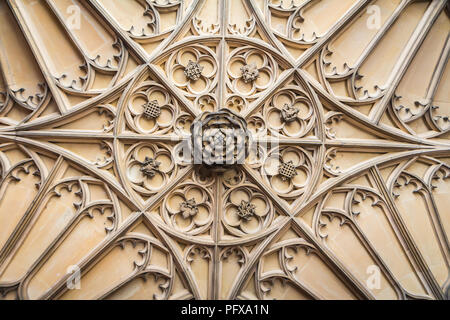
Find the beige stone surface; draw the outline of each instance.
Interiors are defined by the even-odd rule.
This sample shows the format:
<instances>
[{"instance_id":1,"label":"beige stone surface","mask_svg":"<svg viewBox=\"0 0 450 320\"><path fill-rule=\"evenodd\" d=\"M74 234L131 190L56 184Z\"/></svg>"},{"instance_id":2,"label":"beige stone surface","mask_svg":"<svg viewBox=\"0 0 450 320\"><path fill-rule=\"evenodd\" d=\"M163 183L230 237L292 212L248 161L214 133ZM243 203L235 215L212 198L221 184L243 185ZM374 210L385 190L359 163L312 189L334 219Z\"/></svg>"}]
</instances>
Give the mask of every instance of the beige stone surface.
<instances>
[{"instance_id":1,"label":"beige stone surface","mask_svg":"<svg viewBox=\"0 0 450 320\"><path fill-rule=\"evenodd\" d=\"M450 280L450 94L450 8L446 0L0 0L0 299L449 299ZM204 153L221 144L220 133L234 131L251 132L242 150L234 153L235 161L226 166L204 161L195 165L181 153L185 145L199 143ZM190 129L204 120L205 130ZM218 139L202 141L209 134ZM228 148L213 155L226 155Z\"/></svg>"}]
</instances>

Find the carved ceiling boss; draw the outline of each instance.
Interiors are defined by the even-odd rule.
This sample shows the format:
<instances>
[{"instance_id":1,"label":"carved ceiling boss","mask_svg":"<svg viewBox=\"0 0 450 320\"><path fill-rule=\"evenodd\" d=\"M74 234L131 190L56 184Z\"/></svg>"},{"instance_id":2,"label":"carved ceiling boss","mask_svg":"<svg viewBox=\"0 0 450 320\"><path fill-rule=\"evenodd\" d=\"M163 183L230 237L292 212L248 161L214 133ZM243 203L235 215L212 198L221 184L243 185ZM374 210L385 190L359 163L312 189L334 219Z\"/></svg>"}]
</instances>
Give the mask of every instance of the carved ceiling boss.
<instances>
[{"instance_id":1,"label":"carved ceiling boss","mask_svg":"<svg viewBox=\"0 0 450 320\"><path fill-rule=\"evenodd\" d=\"M205 112L197 117L191 126L191 133L193 148L193 159L195 164L205 164L213 170L223 171L224 169L229 168L233 165L244 164L249 152L251 138L251 134L247 129L247 125L245 119L232 111L225 108L217 112Z\"/></svg>"}]
</instances>

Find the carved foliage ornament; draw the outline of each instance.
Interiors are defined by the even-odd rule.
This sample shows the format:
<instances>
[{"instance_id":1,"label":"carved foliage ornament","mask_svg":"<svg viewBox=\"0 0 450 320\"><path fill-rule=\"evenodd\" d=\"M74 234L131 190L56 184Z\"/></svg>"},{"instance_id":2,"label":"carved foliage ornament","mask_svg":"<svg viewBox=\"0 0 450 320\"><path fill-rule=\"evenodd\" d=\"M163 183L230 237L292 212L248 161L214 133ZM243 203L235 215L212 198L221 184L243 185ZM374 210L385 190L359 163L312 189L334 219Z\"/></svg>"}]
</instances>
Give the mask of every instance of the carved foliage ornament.
<instances>
[{"instance_id":1,"label":"carved foliage ornament","mask_svg":"<svg viewBox=\"0 0 450 320\"><path fill-rule=\"evenodd\" d=\"M204 67L199 65L199 63L189 60L189 61L186 67L185 68L184 73L188 79L195 81L199 79L200 79L200 77L204 68Z\"/></svg>"},{"instance_id":2,"label":"carved foliage ornament","mask_svg":"<svg viewBox=\"0 0 450 320\"><path fill-rule=\"evenodd\" d=\"M246 83L248 83L256 80L259 76L259 71L255 63L251 63L241 67L242 77L243 81Z\"/></svg>"}]
</instances>

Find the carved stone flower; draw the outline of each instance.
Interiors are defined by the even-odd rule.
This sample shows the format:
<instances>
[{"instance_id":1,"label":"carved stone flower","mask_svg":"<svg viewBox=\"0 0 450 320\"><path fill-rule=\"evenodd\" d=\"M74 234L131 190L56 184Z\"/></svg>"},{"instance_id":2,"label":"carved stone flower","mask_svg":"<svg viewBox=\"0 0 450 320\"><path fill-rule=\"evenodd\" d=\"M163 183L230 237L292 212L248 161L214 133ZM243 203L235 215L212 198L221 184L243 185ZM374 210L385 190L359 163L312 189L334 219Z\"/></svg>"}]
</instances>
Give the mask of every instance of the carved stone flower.
<instances>
[{"instance_id":1,"label":"carved stone flower","mask_svg":"<svg viewBox=\"0 0 450 320\"><path fill-rule=\"evenodd\" d=\"M190 59L184 70L184 73L188 79L195 81L199 79L201 75L204 68L205 67L201 66L198 62L195 62L191 60Z\"/></svg>"},{"instance_id":2,"label":"carved stone flower","mask_svg":"<svg viewBox=\"0 0 450 320\"><path fill-rule=\"evenodd\" d=\"M182 216L186 219L189 217L193 217L194 216L198 213L198 208L196 203L195 198L191 198L191 199L184 201L180 204L180 208Z\"/></svg>"},{"instance_id":3,"label":"carved stone flower","mask_svg":"<svg viewBox=\"0 0 450 320\"><path fill-rule=\"evenodd\" d=\"M271 86L275 80L278 70L278 66L272 57L263 51L258 49L238 48L231 53L231 57L227 65L227 72L229 79L228 87L232 90L233 94L239 96L246 98L252 95L257 95Z\"/></svg>"},{"instance_id":4,"label":"carved stone flower","mask_svg":"<svg viewBox=\"0 0 450 320\"><path fill-rule=\"evenodd\" d=\"M141 172L146 176L151 178L154 177L159 170L159 165L160 167L161 162L157 161L153 158L148 157L146 156L144 161L141 164Z\"/></svg>"},{"instance_id":5,"label":"carved stone flower","mask_svg":"<svg viewBox=\"0 0 450 320\"><path fill-rule=\"evenodd\" d=\"M296 120L300 111L297 107L291 106L291 105L287 103L286 102L281 110L281 116L284 122L288 123Z\"/></svg>"},{"instance_id":6,"label":"carved stone flower","mask_svg":"<svg viewBox=\"0 0 450 320\"><path fill-rule=\"evenodd\" d=\"M127 124L132 130L142 134L153 134L151 133L163 134L167 132L175 122L175 116L177 107L177 103L164 87L154 82L148 81L139 86L132 94L128 102L126 113L126 118Z\"/></svg>"},{"instance_id":7,"label":"carved stone flower","mask_svg":"<svg viewBox=\"0 0 450 320\"><path fill-rule=\"evenodd\" d=\"M310 100L304 92L300 91L300 87L294 86L289 86L276 93L270 101L266 104L265 113L267 115L268 129L275 135L283 135L294 138L300 138L310 133L314 126L316 117L312 106Z\"/></svg>"},{"instance_id":8,"label":"carved stone flower","mask_svg":"<svg viewBox=\"0 0 450 320\"><path fill-rule=\"evenodd\" d=\"M225 223L230 227L235 228L245 233L250 234L260 231L266 223L269 218L269 213L271 213L271 208L265 196L259 192L249 188L237 188L229 193L227 207L224 218Z\"/></svg>"},{"instance_id":9,"label":"carved stone flower","mask_svg":"<svg viewBox=\"0 0 450 320\"><path fill-rule=\"evenodd\" d=\"M164 200L166 209L163 214L166 221L172 225L178 230L184 232L200 232L206 228L212 221L211 197L205 190L197 186L190 184L184 185L174 191Z\"/></svg>"},{"instance_id":10,"label":"carved stone flower","mask_svg":"<svg viewBox=\"0 0 450 320\"><path fill-rule=\"evenodd\" d=\"M210 90L217 82L216 78L218 67L214 52L207 47L194 45L182 48L174 55L170 57L166 65L166 71L175 86L182 90L187 95L191 97L194 96L198 97L204 94L208 94Z\"/></svg>"},{"instance_id":11,"label":"carved stone flower","mask_svg":"<svg viewBox=\"0 0 450 320\"><path fill-rule=\"evenodd\" d=\"M246 83L248 83L256 80L259 76L259 71L255 63L250 63L252 64L246 64L245 66L241 67L242 77L243 81Z\"/></svg>"},{"instance_id":12,"label":"carved stone flower","mask_svg":"<svg viewBox=\"0 0 450 320\"><path fill-rule=\"evenodd\" d=\"M245 120L241 117L230 110L226 109L222 109L217 112L206 112L197 117L191 127L194 163L199 164L203 163L209 166L214 165L214 168L218 170L225 167L237 164L243 163L248 154L250 139Z\"/></svg>"},{"instance_id":13,"label":"carved stone flower","mask_svg":"<svg viewBox=\"0 0 450 320\"><path fill-rule=\"evenodd\" d=\"M281 195L288 195L297 196L303 193L311 176L312 168L311 161L307 154L303 149L296 147L285 147L280 151L274 150L274 152L269 154L268 158L266 159L262 168L262 173L275 191Z\"/></svg>"},{"instance_id":14,"label":"carved stone flower","mask_svg":"<svg viewBox=\"0 0 450 320\"><path fill-rule=\"evenodd\" d=\"M127 177L136 191L143 193L155 192L161 189L168 181L172 172L173 172L175 165L171 152L167 149L157 144L151 144L143 143L130 150L130 154L127 160Z\"/></svg>"},{"instance_id":15,"label":"carved stone flower","mask_svg":"<svg viewBox=\"0 0 450 320\"><path fill-rule=\"evenodd\" d=\"M250 220L251 217L256 214L255 212L256 206L248 201L242 200L241 203L237 209L237 213L241 218L246 220Z\"/></svg>"}]
</instances>

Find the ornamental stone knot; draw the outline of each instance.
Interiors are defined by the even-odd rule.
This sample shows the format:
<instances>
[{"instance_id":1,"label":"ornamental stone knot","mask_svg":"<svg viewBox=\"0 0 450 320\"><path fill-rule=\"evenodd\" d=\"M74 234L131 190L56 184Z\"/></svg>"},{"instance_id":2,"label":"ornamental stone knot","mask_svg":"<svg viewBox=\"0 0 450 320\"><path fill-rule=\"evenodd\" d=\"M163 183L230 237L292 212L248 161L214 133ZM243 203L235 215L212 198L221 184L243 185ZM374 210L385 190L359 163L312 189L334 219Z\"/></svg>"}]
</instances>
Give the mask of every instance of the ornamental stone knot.
<instances>
[{"instance_id":1,"label":"ornamental stone knot","mask_svg":"<svg viewBox=\"0 0 450 320\"><path fill-rule=\"evenodd\" d=\"M248 64L240 68L240 69L242 73L242 78L245 83L248 83L256 80L259 76L259 71L256 65L257 64L252 63L250 64Z\"/></svg>"},{"instance_id":2,"label":"ornamental stone knot","mask_svg":"<svg viewBox=\"0 0 450 320\"><path fill-rule=\"evenodd\" d=\"M187 218L195 216L198 212L199 211L195 200L196 199L192 198L190 199L185 201L180 204L180 208L183 218L187 219Z\"/></svg>"},{"instance_id":3,"label":"ornamental stone knot","mask_svg":"<svg viewBox=\"0 0 450 320\"><path fill-rule=\"evenodd\" d=\"M238 206L237 211L238 216L246 220L250 220L250 218L254 215L255 215L256 206L248 201L242 200L240 205Z\"/></svg>"},{"instance_id":4,"label":"ornamental stone knot","mask_svg":"<svg viewBox=\"0 0 450 320\"><path fill-rule=\"evenodd\" d=\"M146 176L150 178L154 177L159 170L159 166L161 163L153 158L152 158L146 156L144 161L141 163L141 167L140 171Z\"/></svg>"},{"instance_id":5,"label":"ornamental stone knot","mask_svg":"<svg viewBox=\"0 0 450 320\"><path fill-rule=\"evenodd\" d=\"M204 67L199 65L197 62L194 62L191 60L190 59L186 67L185 68L184 73L188 79L195 81L199 79L204 68Z\"/></svg>"},{"instance_id":6,"label":"ornamental stone knot","mask_svg":"<svg viewBox=\"0 0 450 320\"><path fill-rule=\"evenodd\" d=\"M250 142L251 138L247 128L246 120L229 109L224 108L217 112L204 112L197 117L191 126L193 153L194 164L205 164L209 169L222 172L237 164L243 164L249 153Z\"/></svg>"},{"instance_id":7,"label":"ornamental stone knot","mask_svg":"<svg viewBox=\"0 0 450 320\"><path fill-rule=\"evenodd\" d=\"M281 116L283 120L283 121L288 123L293 121L297 118L300 111L298 108L294 107L287 103L285 103L281 111Z\"/></svg>"},{"instance_id":8,"label":"ornamental stone knot","mask_svg":"<svg viewBox=\"0 0 450 320\"><path fill-rule=\"evenodd\" d=\"M279 174L281 175L281 179L284 181L290 180L291 179L298 174L292 160L291 160L287 162L282 162L279 167Z\"/></svg>"},{"instance_id":9,"label":"ornamental stone knot","mask_svg":"<svg viewBox=\"0 0 450 320\"><path fill-rule=\"evenodd\" d=\"M146 119L153 119L159 117L159 116L161 113L161 109L159 105L157 100L151 100L153 101L148 101L148 102L144 104L144 109L143 114Z\"/></svg>"}]
</instances>

